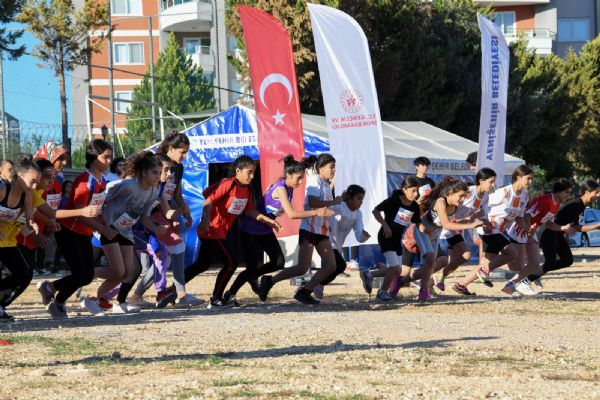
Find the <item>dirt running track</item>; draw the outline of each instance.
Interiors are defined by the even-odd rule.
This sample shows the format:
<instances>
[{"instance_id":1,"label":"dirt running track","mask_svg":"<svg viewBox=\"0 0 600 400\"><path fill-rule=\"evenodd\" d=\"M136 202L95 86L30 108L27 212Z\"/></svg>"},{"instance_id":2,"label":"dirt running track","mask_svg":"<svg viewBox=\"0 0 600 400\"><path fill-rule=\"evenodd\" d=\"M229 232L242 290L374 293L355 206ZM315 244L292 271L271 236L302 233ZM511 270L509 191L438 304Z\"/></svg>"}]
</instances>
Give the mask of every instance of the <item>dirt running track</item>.
<instances>
[{"instance_id":1,"label":"dirt running track","mask_svg":"<svg viewBox=\"0 0 600 400\"><path fill-rule=\"evenodd\" d=\"M50 320L41 306L33 284L11 310L17 322L0 325L0 339L10 340L12 345L0 346L0 399L169 399L174 398L417 399L568 399L600 399L600 269L597 261L588 261L545 279L545 297L534 299L514 299L499 293L500 283L491 289L475 283L477 297L465 299L448 292L425 306L415 303L416 289L402 289L402 298L391 304L375 304L363 292L356 270L326 289L325 303L317 307L301 306L290 299L294 289L284 282L274 289L270 302L261 305L246 286L239 296L243 308L215 312L205 308L152 310L135 315L114 315L96 318L79 315L76 302L69 304L71 318L61 323ZM206 299L216 276L213 271L193 282L190 290ZM456 276L465 274L465 267Z\"/></svg>"}]
</instances>

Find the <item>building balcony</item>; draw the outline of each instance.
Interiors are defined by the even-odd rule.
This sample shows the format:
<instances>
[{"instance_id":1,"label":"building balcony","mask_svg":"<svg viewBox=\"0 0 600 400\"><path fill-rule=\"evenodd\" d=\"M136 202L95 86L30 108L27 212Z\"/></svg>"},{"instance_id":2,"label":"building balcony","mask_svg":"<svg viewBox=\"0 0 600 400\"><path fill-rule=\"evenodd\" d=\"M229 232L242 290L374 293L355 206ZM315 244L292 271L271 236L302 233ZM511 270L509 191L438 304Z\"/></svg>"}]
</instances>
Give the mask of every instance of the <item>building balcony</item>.
<instances>
[{"instance_id":1,"label":"building balcony","mask_svg":"<svg viewBox=\"0 0 600 400\"><path fill-rule=\"evenodd\" d=\"M536 50L536 54L541 56L548 55L552 52L552 46L553 42L556 38L556 34L548 29L523 29L525 30L517 29L518 30L511 29L507 30L505 29L504 35L507 42L509 44L522 36L527 40L528 45L527 48Z\"/></svg>"},{"instance_id":2,"label":"building balcony","mask_svg":"<svg viewBox=\"0 0 600 400\"><path fill-rule=\"evenodd\" d=\"M204 74L213 74L215 70L215 62L213 54L206 54L197 52L192 54L188 54L194 64L202 68Z\"/></svg>"},{"instance_id":3,"label":"building balcony","mask_svg":"<svg viewBox=\"0 0 600 400\"><path fill-rule=\"evenodd\" d=\"M160 28L162 31L175 32L208 32L212 26L213 6L210 0L160 0L159 5L159 14Z\"/></svg>"}]
</instances>

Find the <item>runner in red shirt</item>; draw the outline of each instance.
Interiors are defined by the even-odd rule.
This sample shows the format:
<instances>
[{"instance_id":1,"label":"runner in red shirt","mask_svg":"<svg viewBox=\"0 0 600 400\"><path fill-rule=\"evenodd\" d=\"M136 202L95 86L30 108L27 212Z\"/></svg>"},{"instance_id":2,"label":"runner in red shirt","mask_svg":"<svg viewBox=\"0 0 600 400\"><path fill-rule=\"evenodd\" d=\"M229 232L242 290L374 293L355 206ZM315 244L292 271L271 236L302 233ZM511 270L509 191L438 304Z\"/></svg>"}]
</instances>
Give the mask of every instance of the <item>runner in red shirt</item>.
<instances>
[{"instance_id":1,"label":"runner in red shirt","mask_svg":"<svg viewBox=\"0 0 600 400\"><path fill-rule=\"evenodd\" d=\"M537 294L531 287L531 282L526 278L538 270L540 262L540 247L536 234L542 226L550 227L554 230L568 232L571 228L570 224L560 226L554 222L554 218L558 211L561 204L571 196L572 185L567 179L561 179L553 184L552 192L540 195L533 199L525 211L525 217L529 219L531 227L528 231L524 231L518 224L514 223L510 226L507 233L512 243L517 244L518 252L517 258L509 264L510 269L519 273L504 287L503 292L514 290L525 296L533 296ZM527 258L527 264L524 263Z\"/></svg>"},{"instance_id":2,"label":"runner in red shirt","mask_svg":"<svg viewBox=\"0 0 600 400\"><path fill-rule=\"evenodd\" d=\"M204 193L205 199L202 217L197 232L201 242L196 261L185 270L185 283L189 282L194 277L208 269L213 259L217 258L224 264L218 275L208 308L215 308L229 307L231 305L223 301L223 293L237 266L236 257L227 244L226 237L236 219L243 213L278 230L280 229L279 223L259 213L254 207L250 185L253 179L256 166L254 161L249 156L243 155L234 160L231 167L231 178L224 179L216 185L208 187Z\"/></svg>"},{"instance_id":3,"label":"runner in red shirt","mask_svg":"<svg viewBox=\"0 0 600 400\"><path fill-rule=\"evenodd\" d=\"M91 237L94 230L111 239L115 237L117 232L109 227L98 218L82 217L65 218L60 221L62 229L55 234L57 243L71 271L70 275L51 283L46 281L38 286L44 304L48 304L48 311L54 320L67 318L65 304L68 298L80 287L86 286L92 281L94 274L93 254L91 241ZM89 143L86 149L86 171L79 175L74 182L71 195L64 209L79 209L90 205L102 206L105 198L106 182L102 174L109 168L112 157L112 146L103 140L97 139ZM90 304L86 303L86 308L95 315L98 308L97 304L93 304L93 299L89 298Z\"/></svg>"}]
</instances>

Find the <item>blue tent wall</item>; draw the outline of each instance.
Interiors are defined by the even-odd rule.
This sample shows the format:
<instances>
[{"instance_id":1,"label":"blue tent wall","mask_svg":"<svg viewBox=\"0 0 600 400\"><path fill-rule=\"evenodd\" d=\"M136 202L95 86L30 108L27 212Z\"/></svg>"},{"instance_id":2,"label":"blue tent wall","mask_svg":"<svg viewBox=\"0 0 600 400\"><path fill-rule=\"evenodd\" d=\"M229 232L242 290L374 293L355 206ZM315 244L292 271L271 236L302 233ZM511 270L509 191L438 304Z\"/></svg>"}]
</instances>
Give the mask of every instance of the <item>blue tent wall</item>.
<instances>
[{"instance_id":1,"label":"blue tent wall","mask_svg":"<svg viewBox=\"0 0 600 400\"><path fill-rule=\"evenodd\" d=\"M184 172L182 190L185 201L189 205L194 222L191 228L184 228L183 236L186 243L186 266L195 260L199 243L195 232L201 216L204 199L201 192L208 186L208 164L215 163L226 163L234 161L237 157L245 154L258 161L259 155L256 145L243 145L243 143L256 143L256 118L253 110L240 106L234 106L219 114L185 131L191 141L190 150L184 162ZM305 146L305 153L309 155L318 154L329 151L329 145L327 141L315 135L305 132L304 138ZM203 145L202 137L214 135L228 135L228 139L239 143L234 146L207 147Z\"/></svg>"}]
</instances>

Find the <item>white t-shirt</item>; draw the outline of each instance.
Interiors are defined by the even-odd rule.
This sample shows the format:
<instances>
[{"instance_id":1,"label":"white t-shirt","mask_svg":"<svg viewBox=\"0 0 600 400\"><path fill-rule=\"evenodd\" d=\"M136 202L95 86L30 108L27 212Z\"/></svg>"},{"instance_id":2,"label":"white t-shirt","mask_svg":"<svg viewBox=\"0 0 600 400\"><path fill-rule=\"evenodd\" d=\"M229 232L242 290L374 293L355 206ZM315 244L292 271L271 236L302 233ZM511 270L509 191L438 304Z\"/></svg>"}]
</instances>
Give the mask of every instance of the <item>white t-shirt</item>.
<instances>
[{"instance_id":1,"label":"white t-shirt","mask_svg":"<svg viewBox=\"0 0 600 400\"><path fill-rule=\"evenodd\" d=\"M488 206L486 210L487 217L490 222L495 223L495 227L490 234L503 233L507 226L518 217L523 217L528 201L528 195L527 191L523 189L519 195L515 193L512 185L508 185L497 190L489 196ZM484 234L483 228L479 227L478 234Z\"/></svg>"},{"instance_id":2,"label":"white t-shirt","mask_svg":"<svg viewBox=\"0 0 600 400\"><path fill-rule=\"evenodd\" d=\"M476 186L475 185L468 187L468 192L463 204L459 206L454 216L454 220L458 220L466 218L472 215L481 209L485 210L488 204L489 198L489 194L490 193L486 192L480 197L477 196ZM444 229L441 234L441 238L447 239L458 234L462 233L462 231L452 231Z\"/></svg>"},{"instance_id":3,"label":"white t-shirt","mask_svg":"<svg viewBox=\"0 0 600 400\"><path fill-rule=\"evenodd\" d=\"M329 183L316 174L308 176L306 183L306 191L304 203L304 211L311 210L308 204L309 195L310 196L316 197L321 200L329 201L333 200L333 195ZM315 216L302 219L300 228L309 232L327 236L329 232L328 225L328 217L321 217Z\"/></svg>"},{"instance_id":4,"label":"white t-shirt","mask_svg":"<svg viewBox=\"0 0 600 400\"><path fill-rule=\"evenodd\" d=\"M330 235L333 248L341 251L345 240L350 233L351 230L354 230L356 240L361 243L365 242L368 238L363 233L363 227L362 214L360 210L351 211L345 202L342 203L329 208L335 212L334 216L329 217Z\"/></svg>"}]
</instances>

